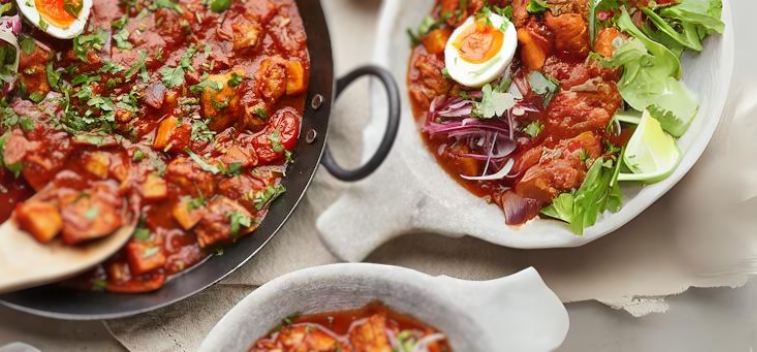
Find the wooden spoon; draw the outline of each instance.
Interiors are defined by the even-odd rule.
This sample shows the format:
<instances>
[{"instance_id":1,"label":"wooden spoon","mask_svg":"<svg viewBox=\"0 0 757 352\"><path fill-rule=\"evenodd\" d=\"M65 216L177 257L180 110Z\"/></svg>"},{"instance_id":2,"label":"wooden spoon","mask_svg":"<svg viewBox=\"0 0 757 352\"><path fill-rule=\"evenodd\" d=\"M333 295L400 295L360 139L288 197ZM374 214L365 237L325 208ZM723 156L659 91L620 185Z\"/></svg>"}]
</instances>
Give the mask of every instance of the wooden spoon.
<instances>
[{"instance_id":1,"label":"wooden spoon","mask_svg":"<svg viewBox=\"0 0 757 352\"><path fill-rule=\"evenodd\" d=\"M42 244L29 234L19 229L18 225L13 217L0 226L0 293L4 293L47 284L60 281L77 275L104 261L124 246L133 233L136 227L136 221L131 221L111 235L83 245L72 246L63 244L61 240L57 239L47 244Z\"/></svg>"}]
</instances>

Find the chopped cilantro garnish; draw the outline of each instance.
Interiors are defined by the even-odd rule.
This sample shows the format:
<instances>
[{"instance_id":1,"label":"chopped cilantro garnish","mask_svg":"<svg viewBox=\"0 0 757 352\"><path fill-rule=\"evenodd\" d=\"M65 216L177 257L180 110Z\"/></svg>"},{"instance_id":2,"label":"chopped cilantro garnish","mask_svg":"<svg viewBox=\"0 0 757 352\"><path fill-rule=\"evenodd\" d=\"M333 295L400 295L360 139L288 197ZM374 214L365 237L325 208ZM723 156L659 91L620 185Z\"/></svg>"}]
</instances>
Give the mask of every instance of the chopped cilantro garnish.
<instances>
[{"instance_id":1,"label":"chopped cilantro garnish","mask_svg":"<svg viewBox=\"0 0 757 352\"><path fill-rule=\"evenodd\" d=\"M264 208L281 195L287 191L282 184L268 186L265 190L264 190L256 194L253 202L257 210L261 210Z\"/></svg>"},{"instance_id":2,"label":"chopped cilantro garnish","mask_svg":"<svg viewBox=\"0 0 757 352\"><path fill-rule=\"evenodd\" d=\"M241 212L230 212L226 214L230 221L231 229L231 236L234 237L238 236L242 228L248 228L252 226L253 220L245 214Z\"/></svg>"},{"instance_id":3,"label":"chopped cilantro garnish","mask_svg":"<svg viewBox=\"0 0 757 352\"><path fill-rule=\"evenodd\" d=\"M211 6L211 10L217 13L221 13L229 8L232 2L232 0L212 0Z\"/></svg>"},{"instance_id":4,"label":"chopped cilantro garnish","mask_svg":"<svg viewBox=\"0 0 757 352\"><path fill-rule=\"evenodd\" d=\"M275 128L269 137L270 142L271 140L273 151L279 153L284 151L285 149L283 145L282 145L280 141L281 137L281 131Z\"/></svg>"},{"instance_id":5,"label":"chopped cilantro garnish","mask_svg":"<svg viewBox=\"0 0 757 352\"><path fill-rule=\"evenodd\" d=\"M183 11L180 5L170 0L155 0L153 4L155 8L166 8L174 11L180 14L184 12Z\"/></svg>"},{"instance_id":6,"label":"chopped cilantro garnish","mask_svg":"<svg viewBox=\"0 0 757 352\"><path fill-rule=\"evenodd\" d=\"M538 137L541 133L544 127L542 123L538 121L534 121L525 127L524 132L529 135L532 139Z\"/></svg>"},{"instance_id":7,"label":"chopped cilantro garnish","mask_svg":"<svg viewBox=\"0 0 757 352\"><path fill-rule=\"evenodd\" d=\"M242 82L243 80L243 76L240 75L235 72L233 72L231 77L228 81L228 85L231 87L235 87L239 86Z\"/></svg>"},{"instance_id":8,"label":"chopped cilantro garnish","mask_svg":"<svg viewBox=\"0 0 757 352\"><path fill-rule=\"evenodd\" d=\"M222 172L221 171L217 166L209 164L199 156L187 148L185 151L190 157L193 161L199 165L202 170L209 172L215 175L216 175Z\"/></svg>"},{"instance_id":9,"label":"chopped cilantro garnish","mask_svg":"<svg viewBox=\"0 0 757 352\"><path fill-rule=\"evenodd\" d=\"M133 48L133 45L128 41L130 33L126 28L123 28L112 36L112 37L115 42L117 48L124 50L128 50Z\"/></svg>"}]
</instances>

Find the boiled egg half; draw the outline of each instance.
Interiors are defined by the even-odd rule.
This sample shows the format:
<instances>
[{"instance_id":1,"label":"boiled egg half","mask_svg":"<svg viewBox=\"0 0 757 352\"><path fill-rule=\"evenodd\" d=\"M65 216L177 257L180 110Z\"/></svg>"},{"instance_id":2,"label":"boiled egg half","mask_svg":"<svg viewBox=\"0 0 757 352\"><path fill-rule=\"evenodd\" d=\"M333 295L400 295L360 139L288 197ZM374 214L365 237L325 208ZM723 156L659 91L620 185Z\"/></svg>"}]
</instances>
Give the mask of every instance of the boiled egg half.
<instances>
[{"instance_id":1,"label":"boiled egg half","mask_svg":"<svg viewBox=\"0 0 757 352\"><path fill-rule=\"evenodd\" d=\"M514 25L504 17L493 13L485 17L470 16L466 22L455 30L446 45L445 52L445 63L449 76L463 86L475 88L479 88L495 80L501 76L513 59L517 48L517 32Z\"/></svg>"},{"instance_id":2,"label":"boiled egg half","mask_svg":"<svg viewBox=\"0 0 757 352\"><path fill-rule=\"evenodd\" d=\"M93 0L15 0L20 11L28 21L43 31L54 37L62 39L71 39L81 34L85 29L93 4Z\"/></svg>"}]
</instances>

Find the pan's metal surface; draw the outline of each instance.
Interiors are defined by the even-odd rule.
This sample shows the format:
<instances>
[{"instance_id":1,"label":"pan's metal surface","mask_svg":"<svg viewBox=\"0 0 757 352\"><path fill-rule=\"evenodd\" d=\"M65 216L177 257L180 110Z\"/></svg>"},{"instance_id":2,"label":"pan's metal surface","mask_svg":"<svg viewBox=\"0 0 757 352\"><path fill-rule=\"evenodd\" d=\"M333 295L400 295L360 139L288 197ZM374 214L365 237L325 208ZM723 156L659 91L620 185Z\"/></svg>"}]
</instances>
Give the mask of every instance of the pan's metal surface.
<instances>
[{"instance_id":1,"label":"pan's metal surface","mask_svg":"<svg viewBox=\"0 0 757 352\"><path fill-rule=\"evenodd\" d=\"M203 290L224 278L253 258L272 238L288 219L304 195L318 167L324 152L330 114L336 93L333 66L332 48L327 25L319 0L297 0L298 7L305 24L311 61L310 88L299 141L295 150L295 162L290 168L284 182L287 192L275 202L260 228L252 235L225 249L222 256L214 256L187 272L169 280L163 288L151 293L130 295L65 289L55 285L39 287L0 296L0 304L28 313L57 319L80 320L112 319L130 316L154 310L178 302ZM370 75L376 76L386 85L391 106L388 132L376 158L360 170L344 171L331 160L329 170L334 171L337 178L350 181L359 179L368 175L381 163L388 153L396 136L399 119L399 97L396 84L385 70L374 67L365 67L339 81L339 90L343 89L359 76Z\"/></svg>"}]
</instances>

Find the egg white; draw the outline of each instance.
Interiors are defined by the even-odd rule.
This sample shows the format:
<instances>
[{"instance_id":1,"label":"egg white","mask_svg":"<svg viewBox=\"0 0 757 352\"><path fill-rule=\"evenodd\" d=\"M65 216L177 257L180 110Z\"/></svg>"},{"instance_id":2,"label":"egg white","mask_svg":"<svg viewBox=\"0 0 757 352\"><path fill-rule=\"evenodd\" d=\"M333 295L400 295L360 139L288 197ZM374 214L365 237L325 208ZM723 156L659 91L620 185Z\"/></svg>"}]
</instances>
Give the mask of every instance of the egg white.
<instances>
[{"instance_id":1,"label":"egg white","mask_svg":"<svg viewBox=\"0 0 757 352\"><path fill-rule=\"evenodd\" d=\"M510 21L503 17L496 14L490 14L489 19L494 28L501 31L504 27L504 40L501 48L491 59L483 63L479 64L470 63L461 58L459 50L454 45L463 34L471 27L476 25L476 20L475 16L469 17L466 22L455 30L447 43L445 50L445 63L449 76L457 82L464 86L474 88L479 88L499 78L507 68L512 61L518 45L517 32L514 25Z\"/></svg>"},{"instance_id":2,"label":"egg white","mask_svg":"<svg viewBox=\"0 0 757 352\"><path fill-rule=\"evenodd\" d=\"M93 0L82 0L82 9L75 21L69 26L64 28L56 26L52 23L45 21L47 25L45 29L40 25L42 17L36 7L35 0L15 0L18 8L27 21L54 37L62 39L71 39L83 33L86 27L88 19L90 15L93 4Z\"/></svg>"}]
</instances>

